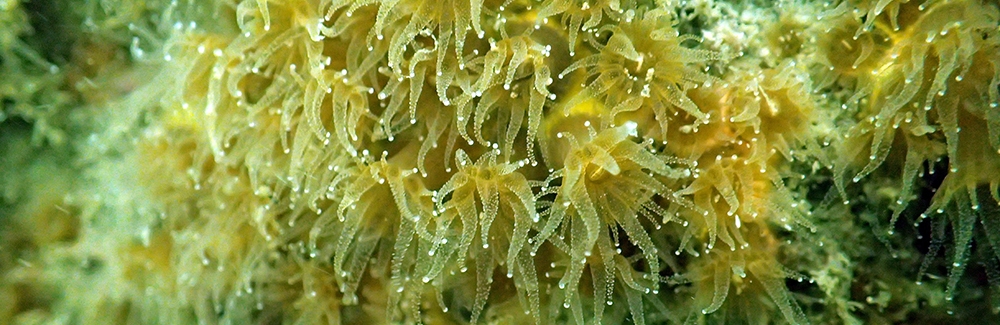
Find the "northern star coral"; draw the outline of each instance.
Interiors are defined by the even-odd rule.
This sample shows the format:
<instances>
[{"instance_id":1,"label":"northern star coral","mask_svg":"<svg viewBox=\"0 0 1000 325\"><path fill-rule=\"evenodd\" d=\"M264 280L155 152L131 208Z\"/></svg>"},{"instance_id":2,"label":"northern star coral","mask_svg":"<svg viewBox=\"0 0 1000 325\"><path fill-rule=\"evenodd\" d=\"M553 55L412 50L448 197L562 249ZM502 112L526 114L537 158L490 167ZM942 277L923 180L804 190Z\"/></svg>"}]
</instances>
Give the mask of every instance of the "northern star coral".
<instances>
[{"instance_id":1,"label":"northern star coral","mask_svg":"<svg viewBox=\"0 0 1000 325\"><path fill-rule=\"evenodd\" d=\"M889 222L891 228L913 200L912 191L924 165L948 156L948 175L923 216L939 214L939 207L955 202L962 206L979 206L973 201L975 189L980 186L995 187L993 159L1000 156L998 120L996 115L1000 80L1000 58L997 54L998 44L996 22L1000 14L994 6L981 7L976 1L946 1L918 4L904 1L890 4L891 11L879 16L883 2L870 11L862 30L857 31L860 37L877 40L862 44L861 53L851 67L856 70L859 89L845 105L858 104L857 123L847 132L840 162L835 170L836 180L842 192L847 177L856 183L887 162L892 151L901 150L906 153L897 155L903 162L890 162L902 168L902 185ZM977 219L970 210L960 206L958 216L949 216L956 243L948 289L951 296L964 269L973 225Z\"/></svg>"},{"instance_id":2,"label":"northern star coral","mask_svg":"<svg viewBox=\"0 0 1000 325\"><path fill-rule=\"evenodd\" d=\"M765 8L760 1L472 0L317 0L131 1L0 0L0 205L0 323L253 324L371 323L700 324L834 324L992 321L1000 315L999 155L1000 10L994 0L905 0L779 1Z\"/></svg>"},{"instance_id":3,"label":"northern star coral","mask_svg":"<svg viewBox=\"0 0 1000 325\"><path fill-rule=\"evenodd\" d=\"M540 313L537 308L539 297L534 262L528 255L528 233L539 220L532 189L527 181L521 174L515 172L519 166L513 163L497 163L497 151L487 151L474 164L465 152L459 149L456 156L458 172L435 193L434 197L438 228L432 240L432 247L427 255L435 261L423 279L427 282L438 277L448 263L464 270L467 259L476 260L478 290L472 316L473 322L478 319L488 296L495 260L504 261L507 277L512 279L517 272L515 283L519 292L528 304L522 307L538 319ZM450 229L457 218L461 224L461 232ZM495 222L498 229L492 229ZM506 255L502 253L506 246Z\"/></svg>"},{"instance_id":4,"label":"northern star coral","mask_svg":"<svg viewBox=\"0 0 1000 325\"><path fill-rule=\"evenodd\" d=\"M534 241L536 251L543 242L550 241L568 256L568 270L559 282L560 289L567 288L564 302L568 307L578 299L576 289L585 266L592 260L603 262L605 279L593 279L595 286L595 318L600 319L604 302L612 302L616 269L622 272L621 279L626 285L625 290L658 290L657 274L660 270L659 250L640 222L640 215L666 217L653 196L677 200L659 178L676 178L683 174L666 166L668 162L678 163L676 159L659 157L627 138L636 134L634 122L598 132L589 127L586 139L578 139L570 133L559 132L558 138L565 138L572 148L565 158L562 169L552 174L562 182L553 192L557 195L545 213L549 219ZM612 247L620 245L618 241L609 242L608 232L618 235L619 229L623 230L629 242L640 250L648 269L634 271L630 265L618 265L624 261ZM633 313L634 319L641 319L642 302L627 294ZM551 238L556 232L570 235L559 236L558 240ZM597 281L603 281L603 286L596 285ZM591 268L602 267L591 264Z\"/></svg>"},{"instance_id":5,"label":"northern star coral","mask_svg":"<svg viewBox=\"0 0 1000 325\"><path fill-rule=\"evenodd\" d=\"M584 70L586 88L564 107L568 108L594 97L607 108L608 112L602 114L602 122L606 125L612 124L616 116L622 113L643 110L654 114L661 130L665 132L674 112L680 111L695 117L697 123L704 123L707 117L684 92L715 79L700 70L705 62L724 58L719 54L704 50L696 50L682 46L682 42L695 38L689 35L682 36L673 27L672 17L666 12L654 9L637 15L616 26L594 31L592 45L596 47L598 53L579 59L558 75L559 79L579 69ZM596 37L607 38L606 42L597 42Z\"/></svg>"},{"instance_id":6,"label":"northern star coral","mask_svg":"<svg viewBox=\"0 0 1000 325\"><path fill-rule=\"evenodd\" d=\"M781 268L779 263L775 260L777 245L772 234L767 233L753 224L748 226L748 237L752 242L745 247L733 250L716 250L709 254L717 255L709 259L705 259L693 266L702 277L691 280L697 285L695 298L699 305L704 306L699 312L694 311L688 319L716 319L721 322L731 319L749 319L760 323L773 322L772 316L747 309L747 305L758 304L755 300L768 299L774 304L787 323L808 323L806 316L799 306L795 303L785 286L784 280L794 275ZM716 313L728 299L728 309Z\"/></svg>"}]
</instances>

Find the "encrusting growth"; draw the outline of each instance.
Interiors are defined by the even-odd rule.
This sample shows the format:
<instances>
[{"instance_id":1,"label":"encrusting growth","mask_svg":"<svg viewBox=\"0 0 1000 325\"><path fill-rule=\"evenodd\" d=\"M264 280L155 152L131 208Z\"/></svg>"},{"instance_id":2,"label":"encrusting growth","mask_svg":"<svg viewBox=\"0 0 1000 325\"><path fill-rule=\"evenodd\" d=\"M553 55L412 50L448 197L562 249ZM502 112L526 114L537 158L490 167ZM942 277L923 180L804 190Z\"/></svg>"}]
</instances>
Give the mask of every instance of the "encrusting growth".
<instances>
[{"instance_id":1,"label":"encrusting growth","mask_svg":"<svg viewBox=\"0 0 1000 325\"><path fill-rule=\"evenodd\" d=\"M111 310L121 323L528 324L806 324L943 322L965 319L985 308L1000 314L1000 107L1000 10L994 0L845 0L822 3L788 0L764 9L752 1L482 0L310 0L147 1L141 6L89 1L86 14L61 12L62 0L0 0L0 162L14 167L0 171L0 323L97 322L96 310ZM30 33L43 29L51 24L83 27L65 36L67 52ZM949 263L940 266L933 257L944 252ZM962 277L967 270L987 277Z\"/></svg>"}]
</instances>

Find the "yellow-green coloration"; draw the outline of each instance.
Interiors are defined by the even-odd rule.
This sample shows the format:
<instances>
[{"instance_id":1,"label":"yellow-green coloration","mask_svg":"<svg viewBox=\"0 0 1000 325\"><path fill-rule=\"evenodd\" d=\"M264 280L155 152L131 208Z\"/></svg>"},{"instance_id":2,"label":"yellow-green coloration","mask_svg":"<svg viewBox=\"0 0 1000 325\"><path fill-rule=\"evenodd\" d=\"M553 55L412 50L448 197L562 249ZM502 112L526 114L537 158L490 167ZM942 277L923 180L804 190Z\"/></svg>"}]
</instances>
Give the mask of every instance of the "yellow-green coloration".
<instances>
[{"instance_id":1,"label":"yellow-green coloration","mask_svg":"<svg viewBox=\"0 0 1000 325\"><path fill-rule=\"evenodd\" d=\"M857 123L850 128L843 143L842 161L834 173L842 192L844 178L850 178L856 183L873 172L889 158L892 150L905 150L902 159L902 186L889 224L893 225L910 203L914 184L925 162L948 158L949 172L924 215L941 213L944 206L955 203L956 215L938 217L951 220L955 248L948 287L949 295L953 294L959 278L965 267L974 224L979 217L980 204L1000 205L1000 195L980 203L977 187L984 187L996 193L1000 173L995 158L1000 156L1000 116L996 107L1000 99L1000 59L997 20L1000 14L994 6L979 6L978 1L932 1L924 3L901 1L882 1L869 10L864 24L855 36L862 43L851 45L851 40L841 38L841 46L858 47L860 51L851 66L860 88L844 105L858 105ZM936 253L936 244L931 253Z\"/></svg>"},{"instance_id":2,"label":"yellow-green coloration","mask_svg":"<svg viewBox=\"0 0 1000 325\"><path fill-rule=\"evenodd\" d=\"M172 0L130 1L0 0L0 251L0 324L566 324L852 324L1000 322L1000 7L994 0L945 0L741 1L497 0Z\"/></svg>"},{"instance_id":3,"label":"yellow-green coloration","mask_svg":"<svg viewBox=\"0 0 1000 325\"><path fill-rule=\"evenodd\" d=\"M659 8L626 15L618 25L594 32L593 38L608 37L606 41L590 40L597 52L576 61L558 76L561 80L565 75L578 69L586 70L586 89L565 105L568 109L578 102L586 100L587 96L599 99L609 110L600 114L604 126L611 125L619 114L638 111L647 115L642 117L659 121L659 131L665 133L670 128L669 123L674 112L680 111L695 117L700 124L708 118L684 93L689 89L713 80L711 76L701 71L702 64L709 59L720 59L721 55L709 51L689 49L680 44L686 40L697 39L691 35L681 37L674 28L669 13ZM655 125L642 125L655 130Z\"/></svg>"}]
</instances>

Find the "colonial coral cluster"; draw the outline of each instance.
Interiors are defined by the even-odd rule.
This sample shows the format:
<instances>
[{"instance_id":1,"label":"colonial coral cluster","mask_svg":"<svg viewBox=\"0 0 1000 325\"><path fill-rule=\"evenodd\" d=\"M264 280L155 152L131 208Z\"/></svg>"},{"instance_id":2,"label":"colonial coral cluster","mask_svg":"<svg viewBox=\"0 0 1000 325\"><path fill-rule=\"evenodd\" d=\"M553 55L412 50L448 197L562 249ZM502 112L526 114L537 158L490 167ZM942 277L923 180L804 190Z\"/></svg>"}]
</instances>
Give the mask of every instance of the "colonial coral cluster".
<instances>
[{"instance_id":1,"label":"colonial coral cluster","mask_svg":"<svg viewBox=\"0 0 1000 325\"><path fill-rule=\"evenodd\" d=\"M1000 12L997 3L978 0L782 1L775 7L717 1L444 0L382 1L311 0L88 2L83 13L62 13L32 1L0 1L0 26L12 26L0 39L0 160L12 168L0 172L4 201L0 202L0 319L5 323L327 323L578 323L754 323L912 323L997 318L1000 306ZM46 20L81 29L67 35L69 51L45 53Z\"/></svg>"}]
</instances>

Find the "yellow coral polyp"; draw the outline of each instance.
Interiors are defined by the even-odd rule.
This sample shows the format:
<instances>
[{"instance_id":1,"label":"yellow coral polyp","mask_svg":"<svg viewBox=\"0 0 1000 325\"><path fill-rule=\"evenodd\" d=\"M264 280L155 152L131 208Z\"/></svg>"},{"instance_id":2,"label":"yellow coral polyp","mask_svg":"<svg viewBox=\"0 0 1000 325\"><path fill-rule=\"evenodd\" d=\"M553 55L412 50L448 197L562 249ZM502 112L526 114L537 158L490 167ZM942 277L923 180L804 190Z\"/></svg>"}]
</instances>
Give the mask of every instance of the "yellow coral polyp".
<instances>
[{"instance_id":1,"label":"yellow coral polyp","mask_svg":"<svg viewBox=\"0 0 1000 325\"><path fill-rule=\"evenodd\" d=\"M703 319L713 317L725 320L729 314L740 314L747 319L753 319L759 322L776 322L764 314L744 309L748 305L753 305L755 300L768 299L779 310L785 322L804 324L809 322L801 308L796 304L784 284L784 280L792 275L781 268L775 259L777 244L773 235L756 224L750 224L747 228L749 243L748 247L734 250L715 250L710 253L711 258L700 260L695 266L700 277L691 280L696 284L696 298L697 304L704 307L697 311L692 310L692 314L689 319ZM724 307L722 302L726 302L730 307Z\"/></svg>"},{"instance_id":2,"label":"yellow coral polyp","mask_svg":"<svg viewBox=\"0 0 1000 325\"><path fill-rule=\"evenodd\" d=\"M568 269L558 284L560 289L577 287L589 257L599 252L608 273L613 274L615 269L612 265L617 258L608 247L606 231L617 233L619 226L627 235L629 240L641 250L648 267L647 274L654 274L660 270L658 249L638 219L640 215L667 217L653 200L654 195L679 201L659 178L678 178L681 174L666 166L668 162L680 162L671 158L660 157L628 139L636 134L635 122L598 132L587 123L588 134L586 139L578 139L571 133L560 132L556 137L569 143L572 149L566 156L561 170L554 173L552 178L561 180L561 184L553 191L556 196L550 207L542 213L549 218L534 240L534 251L558 232L568 232L574 234L573 239L565 244L560 240L553 244L569 257ZM633 291L639 288L657 290L657 284L629 278L624 280ZM595 292L595 296L604 295L601 300L610 299L615 277L609 275L603 280L608 291L603 293ZM576 290L566 289L564 304L569 307L578 298ZM595 317L600 317L601 309L597 309ZM633 310L633 317L639 317L637 311Z\"/></svg>"},{"instance_id":3,"label":"yellow coral polyp","mask_svg":"<svg viewBox=\"0 0 1000 325\"><path fill-rule=\"evenodd\" d=\"M713 52L686 48L680 43L693 37L682 36L672 28L671 16L660 10L650 10L641 16L625 22L609 30L595 30L595 38L604 33L610 33L610 38L603 44L591 41L599 53L580 59L558 75L560 79L579 69L584 69L587 85L584 91L576 95L567 106L593 98L599 98L610 111L604 114L604 118L613 121L619 113L641 110L652 112L659 124L660 131L665 132L672 113L678 110L695 117L702 124L708 117L684 94L688 90L715 79L699 70L700 66L707 61L723 59L723 55Z\"/></svg>"},{"instance_id":4,"label":"yellow coral polyp","mask_svg":"<svg viewBox=\"0 0 1000 325\"><path fill-rule=\"evenodd\" d=\"M995 8L981 9L970 1L948 1L919 9L918 18L896 30L886 32L890 42L882 57L873 58L876 68L871 74L858 77L870 81L862 82L862 91L852 97L854 101L870 95L862 105L860 126L851 131L850 138L872 135L868 162L852 179L857 180L870 173L886 159L896 129L913 121L924 124L938 125L948 139L949 155L956 156L958 132L956 107L947 100L947 85L954 79L963 80L977 52L993 48L995 28L990 22L997 19L998 14ZM997 101L995 90L977 94L985 98L987 103ZM981 81L994 85L1000 80L995 73ZM919 136L924 133L917 123L910 133ZM983 37L971 37L980 33ZM934 115L928 115L933 108Z\"/></svg>"},{"instance_id":5,"label":"yellow coral polyp","mask_svg":"<svg viewBox=\"0 0 1000 325\"><path fill-rule=\"evenodd\" d=\"M995 6L984 6L978 1L892 2L887 23L880 12L886 2L881 2L869 12L864 28L857 35L883 35L884 41L873 50L870 43L866 51L877 54L865 59L872 71L858 74L860 90L849 99L849 104L858 103L857 122L846 134L840 161L835 169L836 183L843 195L847 177L856 183L873 174L891 158L891 152L905 151L905 157L898 155L889 164L902 167L901 192L891 208L890 226L895 224L914 198L912 194L918 175L924 175L923 165L948 157L948 173L920 220L945 211L944 207L955 203L956 209L932 222L941 230L950 221L956 247L952 261L946 294L950 300L967 260L973 227L980 214L966 206L978 206L977 187L996 187L992 178L996 173L993 160L1000 155L996 110L1000 76L996 22L1000 16ZM942 241L943 232L934 233L935 240ZM934 255L939 246L935 246L930 255ZM977 166L973 173L965 170Z\"/></svg>"},{"instance_id":6,"label":"yellow coral polyp","mask_svg":"<svg viewBox=\"0 0 1000 325\"><path fill-rule=\"evenodd\" d=\"M539 298L534 262L528 256L528 233L540 219L536 211L534 195L526 179L516 171L519 165L511 163L497 163L497 151L487 151L474 164L461 148L456 155L458 172L434 194L434 198L439 227L432 241L432 247L428 253L430 259L435 260L424 280L437 278L448 264L454 264L460 268L465 267L466 260L470 258L477 261L478 286L486 289L490 287L493 266L483 263L493 263L493 259L503 259L504 254L498 254L506 247L506 266L508 279L517 276L515 282L519 292L525 293L527 305L521 307L531 312L536 319L540 319L540 313L537 307ZM477 320L486 302L489 290L478 290L472 316L473 321ZM453 234L450 226L457 218L461 223L461 235ZM499 229L490 230L495 221ZM478 231L479 241L474 237Z\"/></svg>"}]
</instances>

